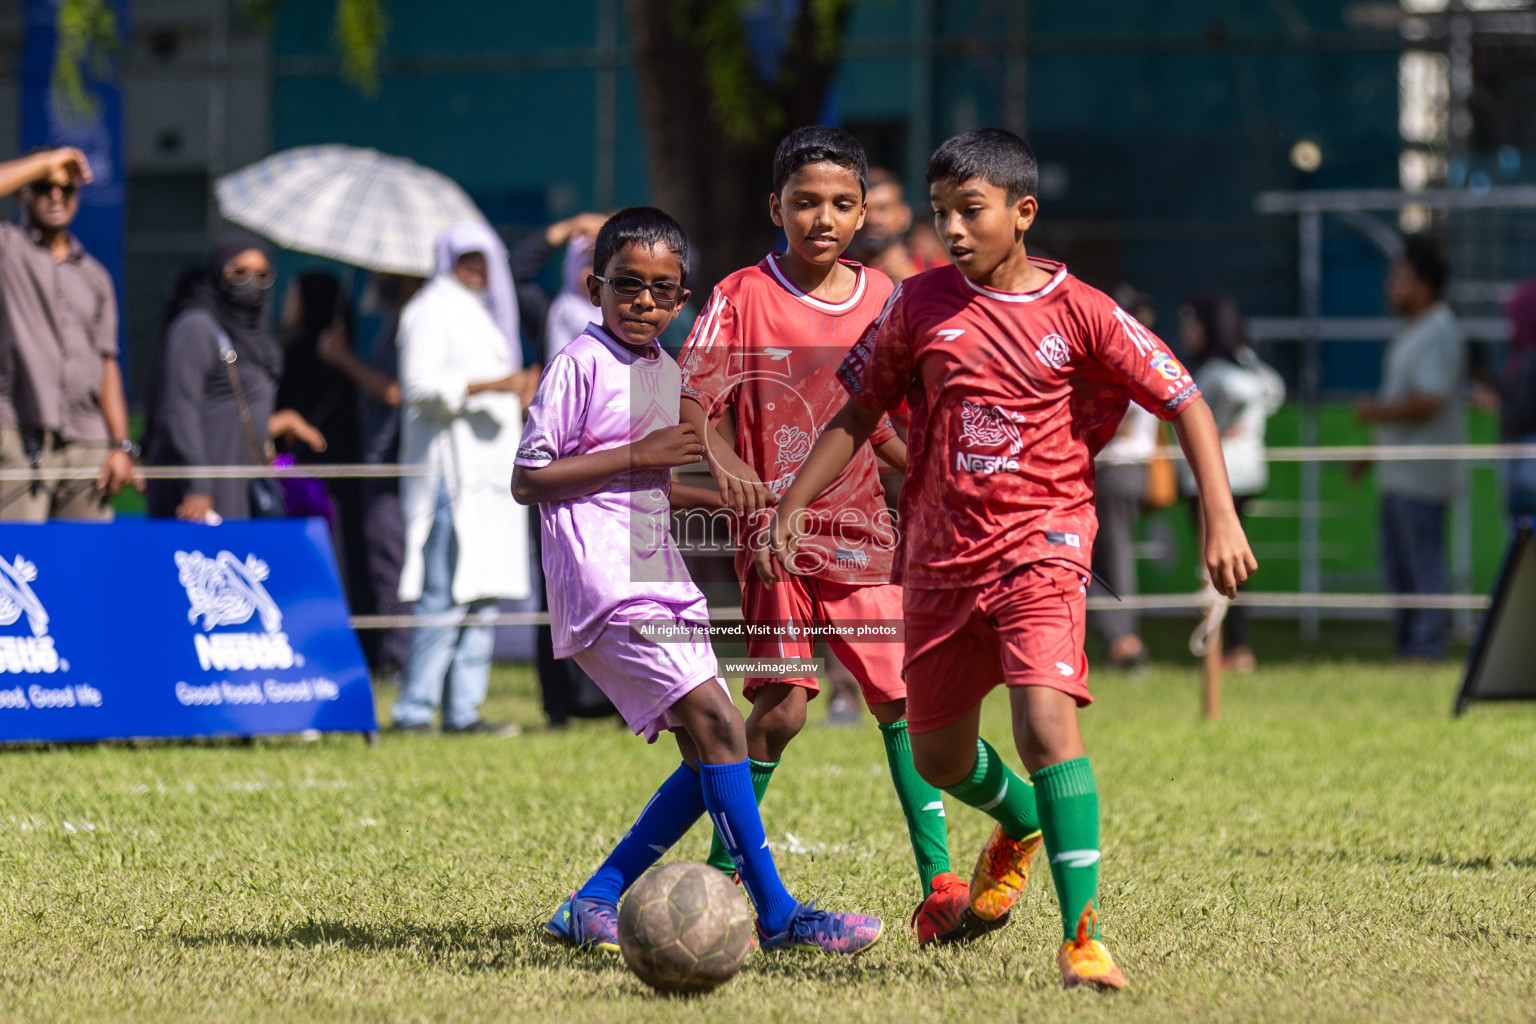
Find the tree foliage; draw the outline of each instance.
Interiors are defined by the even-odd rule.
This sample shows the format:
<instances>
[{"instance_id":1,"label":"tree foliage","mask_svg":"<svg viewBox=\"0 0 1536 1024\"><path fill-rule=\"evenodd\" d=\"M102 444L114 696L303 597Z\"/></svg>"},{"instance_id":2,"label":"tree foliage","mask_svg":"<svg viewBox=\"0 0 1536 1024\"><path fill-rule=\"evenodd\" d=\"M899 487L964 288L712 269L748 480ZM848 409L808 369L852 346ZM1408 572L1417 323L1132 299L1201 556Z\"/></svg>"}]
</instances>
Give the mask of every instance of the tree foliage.
<instances>
[{"instance_id":1,"label":"tree foliage","mask_svg":"<svg viewBox=\"0 0 1536 1024\"><path fill-rule=\"evenodd\" d=\"M646 119L644 134L654 198L678 217L698 245L701 259L696 285L707 287L729 270L757 260L774 240L761 204L746 200L765 195L773 144L789 128L816 120L840 56L847 20L855 0L627 0L633 44L633 69ZM85 82L89 70L105 71L116 45L116 16L108 0L61 0L59 11L59 56L54 69L56 91L76 110L94 110ZM370 95L378 89L380 60L389 28L386 0L335 0L333 43L340 54L344 77ZM238 0L245 16L268 23L281 0Z\"/></svg>"},{"instance_id":2,"label":"tree foliage","mask_svg":"<svg viewBox=\"0 0 1536 1024\"><path fill-rule=\"evenodd\" d=\"M91 78L107 77L120 48L116 11L109 0L60 0L56 21L56 48L51 81L55 109L68 119L87 119L95 115L96 103L87 85ZM388 30L386 0L336 0L334 23L334 42L341 55L344 76L362 91L371 94L377 91L379 59ZM281 0L240 0L240 12L257 23L268 24Z\"/></svg>"},{"instance_id":3,"label":"tree foliage","mask_svg":"<svg viewBox=\"0 0 1536 1024\"><path fill-rule=\"evenodd\" d=\"M385 0L337 0L335 19L335 39L342 56L344 75L356 86L369 95L377 93L379 59L388 29Z\"/></svg>"},{"instance_id":4,"label":"tree foliage","mask_svg":"<svg viewBox=\"0 0 1536 1024\"><path fill-rule=\"evenodd\" d=\"M787 130L788 98L803 85L794 75L805 56L817 64L832 65L840 53L844 22L854 0L670 0L673 34L690 50L700 64L713 118L726 138L743 144ZM782 20L784 51L770 56L754 51L749 38L748 20L771 21L776 16ZM804 53L791 53L795 47Z\"/></svg>"},{"instance_id":5,"label":"tree foliage","mask_svg":"<svg viewBox=\"0 0 1536 1024\"><path fill-rule=\"evenodd\" d=\"M56 58L53 64L50 82L53 109L67 121L88 120L96 115L97 103L88 86L90 79L108 77L119 48L116 11L108 0L60 0L56 16Z\"/></svg>"},{"instance_id":6,"label":"tree foliage","mask_svg":"<svg viewBox=\"0 0 1536 1024\"><path fill-rule=\"evenodd\" d=\"M772 155L778 139L790 128L817 121L840 56L851 0L628 0L634 72L644 115L644 133L653 198L681 221L699 251L695 290L706 288L732 270L758 261L775 242L775 230L766 214Z\"/></svg>"}]
</instances>

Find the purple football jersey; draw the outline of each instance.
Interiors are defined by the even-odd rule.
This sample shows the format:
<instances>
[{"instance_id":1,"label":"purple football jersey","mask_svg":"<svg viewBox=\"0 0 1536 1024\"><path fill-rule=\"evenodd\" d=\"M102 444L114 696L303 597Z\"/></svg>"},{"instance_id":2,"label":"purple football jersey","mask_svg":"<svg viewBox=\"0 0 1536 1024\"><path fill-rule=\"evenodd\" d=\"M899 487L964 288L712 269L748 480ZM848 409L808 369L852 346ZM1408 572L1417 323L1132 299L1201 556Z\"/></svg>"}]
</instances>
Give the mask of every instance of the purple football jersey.
<instances>
[{"instance_id":1,"label":"purple football jersey","mask_svg":"<svg viewBox=\"0 0 1536 1024\"><path fill-rule=\"evenodd\" d=\"M677 619L694 619L705 604L670 534L670 470L644 467L621 474L596 491L570 500L540 504L542 556L556 657L569 657L592 644L605 627L630 621L629 607L641 618L655 618L656 605L675 609ZM620 447L679 422L680 372L677 362L655 342L640 352L618 341L595 323L549 361L524 428L516 464L538 468L558 459Z\"/></svg>"}]
</instances>

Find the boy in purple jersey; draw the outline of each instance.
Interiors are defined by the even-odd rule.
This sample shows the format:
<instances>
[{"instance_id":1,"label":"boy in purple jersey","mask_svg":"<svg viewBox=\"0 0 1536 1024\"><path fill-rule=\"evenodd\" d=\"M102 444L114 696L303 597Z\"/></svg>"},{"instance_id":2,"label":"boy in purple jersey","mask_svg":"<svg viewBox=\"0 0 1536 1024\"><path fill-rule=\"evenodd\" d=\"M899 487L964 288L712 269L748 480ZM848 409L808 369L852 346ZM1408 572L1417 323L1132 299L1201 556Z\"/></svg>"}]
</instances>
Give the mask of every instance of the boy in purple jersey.
<instances>
[{"instance_id":1,"label":"boy in purple jersey","mask_svg":"<svg viewBox=\"0 0 1536 1024\"><path fill-rule=\"evenodd\" d=\"M671 468L701 461L702 445L692 426L679 425L680 371L656 340L687 300L688 241L674 220L658 209L637 206L610 217L597 238L588 292L603 319L567 346L548 363L520 443L512 489L518 501L539 504L555 654L574 658L613 702L633 730L653 742L663 729L673 732L685 762L665 781L596 873L560 907L544 928L556 940L587 950L617 952L617 904L622 893L708 811L755 906L760 947L858 953L878 941L883 927L878 918L816 910L793 899L779 879L753 795L743 720L717 676L704 598L690 578L669 532ZM683 642L655 642L660 629Z\"/></svg>"}]
</instances>

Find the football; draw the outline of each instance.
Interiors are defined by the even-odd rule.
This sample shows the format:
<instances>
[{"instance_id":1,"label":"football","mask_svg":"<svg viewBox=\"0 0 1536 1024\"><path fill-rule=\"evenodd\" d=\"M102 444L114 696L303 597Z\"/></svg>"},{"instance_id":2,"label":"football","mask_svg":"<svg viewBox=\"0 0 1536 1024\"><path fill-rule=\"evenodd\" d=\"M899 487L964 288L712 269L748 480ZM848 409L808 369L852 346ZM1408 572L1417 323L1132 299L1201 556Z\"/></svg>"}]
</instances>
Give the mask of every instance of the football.
<instances>
[{"instance_id":1,"label":"football","mask_svg":"<svg viewBox=\"0 0 1536 1024\"><path fill-rule=\"evenodd\" d=\"M699 993L711 990L733 977L747 958L753 935L753 918L747 902L736 886L721 871L700 863L678 862L652 869L635 884L623 900L618 921L619 943L625 962L642 981L663 993Z\"/></svg>"}]
</instances>

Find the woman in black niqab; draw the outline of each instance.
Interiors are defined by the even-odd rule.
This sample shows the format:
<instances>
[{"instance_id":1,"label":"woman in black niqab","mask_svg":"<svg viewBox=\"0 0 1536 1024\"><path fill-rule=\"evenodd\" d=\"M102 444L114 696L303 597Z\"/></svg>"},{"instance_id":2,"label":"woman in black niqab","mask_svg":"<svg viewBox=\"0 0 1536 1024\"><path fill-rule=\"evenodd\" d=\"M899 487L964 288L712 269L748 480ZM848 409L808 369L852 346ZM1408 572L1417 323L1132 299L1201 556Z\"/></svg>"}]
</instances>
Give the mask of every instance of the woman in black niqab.
<instances>
[{"instance_id":1,"label":"woman in black niqab","mask_svg":"<svg viewBox=\"0 0 1536 1024\"><path fill-rule=\"evenodd\" d=\"M202 267L183 272L167 302L164 344L150 407L150 426L144 443L147 466L210 466L259 464L267 461L273 434L295 436L314 448L324 448L324 438L292 410L275 411L276 388L282 369L281 351L269 328L270 295L274 276L265 242L247 232L233 231L221 236ZM204 522L251 516L250 481L235 479L151 481L145 491L149 515ZM221 353L226 344L235 351L234 382Z\"/></svg>"}]
</instances>

